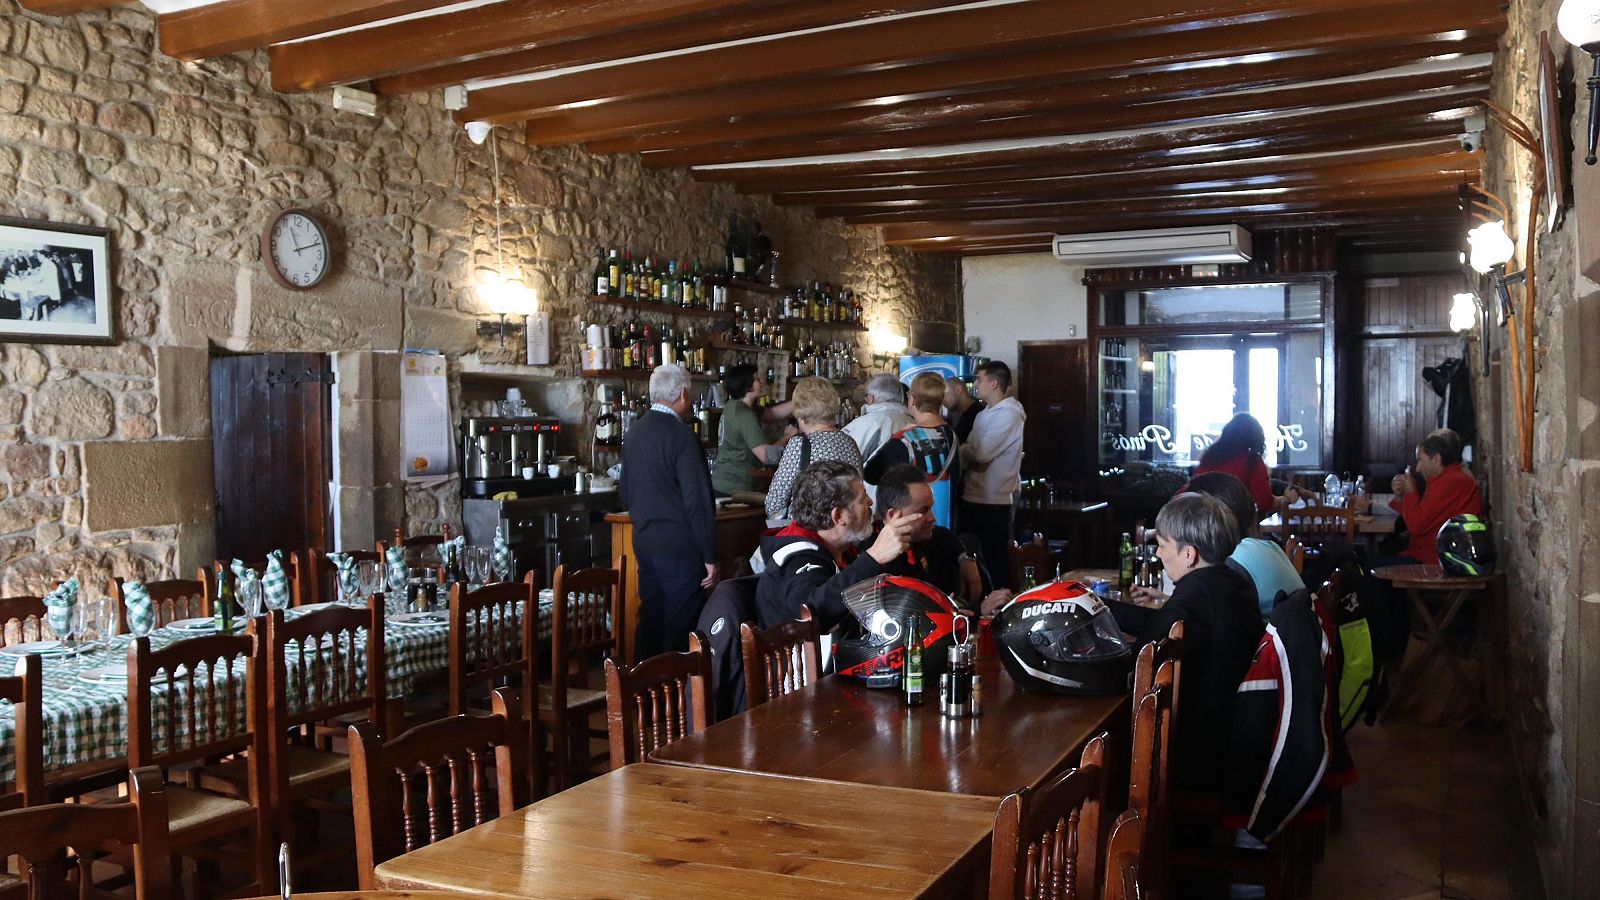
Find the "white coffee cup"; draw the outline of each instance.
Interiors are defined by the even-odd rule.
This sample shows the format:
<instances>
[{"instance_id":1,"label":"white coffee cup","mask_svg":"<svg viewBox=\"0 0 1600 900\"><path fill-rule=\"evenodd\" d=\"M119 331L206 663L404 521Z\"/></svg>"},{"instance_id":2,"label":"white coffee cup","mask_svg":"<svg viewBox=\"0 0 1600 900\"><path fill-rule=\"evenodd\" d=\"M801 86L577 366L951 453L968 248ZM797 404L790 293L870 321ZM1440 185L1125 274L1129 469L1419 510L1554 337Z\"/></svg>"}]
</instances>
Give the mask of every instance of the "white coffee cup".
<instances>
[{"instance_id":1,"label":"white coffee cup","mask_svg":"<svg viewBox=\"0 0 1600 900\"><path fill-rule=\"evenodd\" d=\"M525 480L531 480L536 477L537 470L533 467L522 467L521 472L522 478Z\"/></svg>"}]
</instances>

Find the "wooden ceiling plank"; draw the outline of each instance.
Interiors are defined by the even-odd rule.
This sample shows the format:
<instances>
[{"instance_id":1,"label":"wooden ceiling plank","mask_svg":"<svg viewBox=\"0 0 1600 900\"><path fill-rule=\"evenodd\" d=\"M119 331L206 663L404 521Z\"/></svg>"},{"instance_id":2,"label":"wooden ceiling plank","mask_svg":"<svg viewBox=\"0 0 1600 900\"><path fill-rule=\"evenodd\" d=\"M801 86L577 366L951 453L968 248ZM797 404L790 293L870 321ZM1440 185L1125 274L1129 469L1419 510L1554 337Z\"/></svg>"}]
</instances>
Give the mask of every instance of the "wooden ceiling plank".
<instances>
[{"instance_id":1,"label":"wooden ceiling plank","mask_svg":"<svg viewBox=\"0 0 1600 900\"><path fill-rule=\"evenodd\" d=\"M1439 32L1467 27L1477 15L1501 16L1496 0L1418 0L1397 4L1392 0L1142 0L1134 14L1123 5L1072 0L1036 0L874 23L833 31L794 35L753 44L714 49L683 56L626 63L475 91L466 117L496 121L528 116L530 112L612 100L628 96L657 96L754 82L957 59L983 52L1009 52L1108 37L1140 37L1140 55L1144 55L1144 37L1179 31L1196 49L1189 58L1202 58L1229 33L1266 22L1301 43L1317 43L1320 36L1310 21L1325 18L1308 14L1336 10L1338 28L1372 37L1383 25L1396 32L1418 36L1417 22L1437 23ZM1275 20L1305 15L1291 26ZM1062 65L1076 64L1069 54L1063 54ZM1204 27L1248 22L1231 27Z\"/></svg>"},{"instance_id":2,"label":"wooden ceiling plank","mask_svg":"<svg viewBox=\"0 0 1600 900\"><path fill-rule=\"evenodd\" d=\"M700 146L653 152L646 156L647 165L672 167L693 166L958 144L980 134L984 141L1044 137L1088 131L1101 132L1161 125L1176 129L1212 123L1225 123L1241 115L1287 115L1353 103L1382 104L1428 92L1443 110L1488 95L1488 69L1472 70L1473 81L1461 82L1462 72L1436 72L1391 79L1375 79L1309 88L1293 88L1089 110L1076 109L988 121L903 130L804 135L764 141ZM591 152L612 152L591 144Z\"/></svg>"},{"instance_id":3,"label":"wooden ceiling plank","mask_svg":"<svg viewBox=\"0 0 1600 900\"><path fill-rule=\"evenodd\" d=\"M757 85L738 92L710 91L568 109L527 121L526 132L530 144L556 144L664 132L684 133L699 129L727 129L728 140L777 135L796 121L808 131L877 127L899 116L918 116L928 125L969 105L1019 103L1056 97L1066 89L1082 102L1126 103L1152 97L1194 95L1232 85L1240 89L1350 74L1404 64L1452 52L1473 53L1493 51L1499 38L1487 32L1458 41L1406 41L1340 52L1292 51L1282 59L1261 60L1252 54L1234 55L1230 64L1163 72L1122 66L1110 71L1062 73L1060 54L1053 51L998 59L964 60L932 67L918 66L790 84ZM1023 80L1023 86L993 87L996 81Z\"/></svg>"},{"instance_id":4,"label":"wooden ceiling plank","mask_svg":"<svg viewBox=\"0 0 1600 900\"><path fill-rule=\"evenodd\" d=\"M222 2L161 15L159 19L159 44L163 53L181 60L194 61L296 39L426 10L439 4L427 0L226 0Z\"/></svg>"},{"instance_id":5,"label":"wooden ceiling plank","mask_svg":"<svg viewBox=\"0 0 1600 900\"><path fill-rule=\"evenodd\" d=\"M692 16L651 25L442 64L377 79L375 88L380 94L395 95L480 80L597 63L617 58L620 44L630 56L671 51L881 16L955 5L965 0L796 0L752 4L753 12L735 15L731 9L712 15Z\"/></svg>"},{"instance_id":6,"label":"wooden ceiling plank","mask_svg":"<svg viewBox=\"0 0 1600 900\"><path fill-rule=\"evenodd\" d=\"M30 12L53 16L68 16L122 5L129 0L20 0L21 6Z\"/></svg>"},{"instance_id":7,"label":"wooden ceiling plank","mask_svg":"<svg viewBox=\"0 0 1600 900\"><path fill-rule=\"evenodd\" d=\"M962 222L942 221L885 226L882 231L885 242L892 244L921 241L951 240L968 237L995 238L1022 235L1044 235L1082 233L1109 230L1125 230L1237 221L1241 225L1257 228L1294 223L1347 223L1353 221L1393 220L1441 221L1449 218L1458 225L1460 221L1459 211L1453 205L1441 203L1424 205L1416 202L1404 210L1397 210L1392 203L1382 207L1349 208L1331 206L1316 210L1281 212L1251 216L1242 214L1236 209L1194 211L1189 215L1173 216L1164 212L1130 214L1110 222L1103 216L1081 217L1056 217L1000 222Z\"/></svg>"}]
</instances>

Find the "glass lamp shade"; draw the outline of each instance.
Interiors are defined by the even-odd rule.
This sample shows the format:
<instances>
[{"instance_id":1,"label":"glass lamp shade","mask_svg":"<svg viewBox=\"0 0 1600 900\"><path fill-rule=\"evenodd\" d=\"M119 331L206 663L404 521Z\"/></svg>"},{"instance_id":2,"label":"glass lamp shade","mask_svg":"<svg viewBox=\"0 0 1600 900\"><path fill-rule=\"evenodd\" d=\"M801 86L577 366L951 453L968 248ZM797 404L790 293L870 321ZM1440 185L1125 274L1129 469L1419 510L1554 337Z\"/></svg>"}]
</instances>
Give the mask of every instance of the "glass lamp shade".
<instances>
[{"instance_id":1,"label":"glass lamp shade","mask_svg":"<svg viewBox=\"0 0 1600 900\"><path fill-rule=\"evenodd\" d=\"M1515 244L1506 232L1502 220L1482 223L1467 234L1470 248L1470 264L1474 270L1481 274L1487 274L1497 266L1503 266L1510 261L1515 251Z\"/></svg>"},{"instance_id":2,"label":"glass lamp shade","mask_svg":"<svg viewBox=\"0 0 1600 900\"><path fill-rule=\"evenodd\" d=\"M898 355L904 353L908 345L908 341L906 337L885 329L874 329L871 335L873 347L876 353L884 355Z\"/></svg>"},{"instance_id":3,"label":"glass lamp shade","mask_svg":"<svg viewBox=\"0 0 1600 900\"><path fill-rule=\"evenodd\" d=\"M480 285L478 289L479 293L492 313L504 316L527 316L536 311L536 293L515 276L505 276L498 274L490 274Z\"/></svg>"},{"instance_id":4,"label":"glass lamp shade","mask_svg":"<svg viewBox=\"0 0 1600 900\"><path fill-rule=\"evenodd\" d=\"M1571 44L1588 50L1600 48L1600 0L1565 0L1558 13L1557 27L1561 35Z\"/></svg>"},{"instance_id":5,"label":"glass lamp shade","mask_svg":"<svg viewBox=\"0 0 1600 900\"><path fill-rule=\"evenodd\" d=\"M1476 295L1469 293L1459 293L1454 295L1452 304L1449 310L1449 325L1452 331L1459 333L1470 331L1476 325L1477 311Z\"/></svg>"}]
</instances>

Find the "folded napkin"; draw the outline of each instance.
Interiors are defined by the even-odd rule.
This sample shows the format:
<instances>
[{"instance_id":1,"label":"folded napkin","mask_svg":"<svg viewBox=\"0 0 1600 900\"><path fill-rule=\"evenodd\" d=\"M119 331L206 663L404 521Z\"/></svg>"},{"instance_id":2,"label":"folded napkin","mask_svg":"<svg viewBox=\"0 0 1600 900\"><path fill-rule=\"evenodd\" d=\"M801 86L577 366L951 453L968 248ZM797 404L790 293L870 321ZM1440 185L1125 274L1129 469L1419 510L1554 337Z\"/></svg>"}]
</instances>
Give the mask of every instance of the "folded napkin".
<instances>
[{"instance_id":1,"label":"folded napkin","mask_svg":"<svg viewBox=\"0 0 1600 900\"><path fill-rule=\"evenodd\" d=\"M360 593L360 585L357 561L347 553L331 552L325 555L335 566L337 570L337 578L341 599L350 600L358 597Z\"/></svg>"},{"instance_id":2,"label":"folded napkin","mask_svg":"<svg viewBox=\"0 0 1600 900\"><path fill-rule=\"evenodd\" d=\"M230 566L235 578L234 596L237 603L249 614L250 610L246 605L245 598L254 592L261 591L261 575L238 559L233 559Z\"/></svg>"},{"instance_id":3,"label":"folded napkin","mask_svg":"<svg viewBox=\"0 0 1600 900\"><path fill-rule=\"evenodd\" d=\"M140 581L124 582L122 588L126 610L126 617L130 632L134 637L147 636L156 624L156 610L148 589Z\"/></svg>"},{"instance_id":4,"label":"folded napkin","mask_svg":"<svg viewBox=\"0 0 1600 900\"><path fill-rule=\"evenodd\" d=\"M46 615L47 623L59 639L70 633L74 610L77 603L80 589L79 581L74 577L64 582L45 596L44 603L47 609Z\"/></svg>"},{"instance_id":5,"label":"folded napkin","mask_svg":"<svg viewBox=\"0 0 1600 900\"><path fill-rule=\"evenodd\" d=\"M508 543L501 529L497 529L494 536L492 556L492 563L495 579L502 582L511 581L513 574L513 557Z\"/></svg>"},{"instance_id":6,"label":"folded napkin","mask_svg":"<svg viewBox=\"0 0 1600 900\"><path fill-rule=\"evenodd\" d=\"M401 546L388 547L385 552L386 578L391 593L404 598L407 585L408 571L406 560L405 548Z\"/></svg>"},{"instance_id":7,"label":"folded napkin","mask_svg":"<svg viewBox=\"0 0 1600 900\"><path fill-rule=\"evenodd\" d=\"M285 609L290 605L291 599L290 584L284 568L282 550L274 550L268 553L266 568L261 580L264 603L269 610Z\"/></svg>"}]
</instances>

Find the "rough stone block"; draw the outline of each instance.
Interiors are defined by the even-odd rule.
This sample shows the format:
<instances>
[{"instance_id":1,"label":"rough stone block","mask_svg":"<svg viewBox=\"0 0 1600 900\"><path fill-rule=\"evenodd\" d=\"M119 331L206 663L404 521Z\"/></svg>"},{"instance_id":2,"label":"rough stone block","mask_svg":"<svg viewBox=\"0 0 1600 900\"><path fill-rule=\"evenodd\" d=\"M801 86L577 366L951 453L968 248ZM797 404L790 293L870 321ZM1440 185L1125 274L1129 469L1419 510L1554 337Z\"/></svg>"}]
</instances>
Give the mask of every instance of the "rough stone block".
<instances>
[{"instance_id":1,"label":"rough stone block","mask_svg":"<svg viewBox=\"0 0 1600 900\"><path fill-rule=\"evenodd\" d=\"M44 500L33 497L16 497L0 502L0 534L7 534L19 532L30 532L38 525L54 518L51 506Z\"/></svg>"},{"instance_id":2,"label":"rough stone block","mask_svg":"<svg viewBox=\"0 0 1600 900\"><path fill-rule=\"evenodd\" d=\"M356 351L342 351L334 354L338 396L341 401L361 399L366 400L374 399L372 377L373 356L372 352Z\"/></svg>"},{"instance_id":3,"label":"rough stone block","mask_svg":"<svg viewBox=\"0 0 1600 900\"><path fill-rule=\"evenodd\" d=\"M158 423L162 435L170 437L204 438L210 436L211 418L209 391L209 353L205 349L193 347L163 346L156 349L156 380Z\"/></svg>"},{"instance_id":4,"label":"rough stone block","mask_svg":"<svg viewBox=\"0 0 1600 900\"><path fill-rule=\"evenodd\" d=\"M46 477L49 473L51 452L49 446L38 444L12 444L5 447L0 453L6 473L12 481L16 481Z\"/></svg>"},{"instance_id":5,"label":"rough stone block","mask_svg":"<svg viewBox=\"0 0 1600 900\"><path fill-rule=\"evenodd\" d=\"M108 441L84 443L86 524L90 532L114 531L147 526L160 526L209 521L213 519L213 464L210 440L172 440L168 441Z\"/></svg>"},{"instance_id":6,"label":"rough stone block","mask_svg":"<svg viewBox=\"0 0 1600 900\"><path fill-rule=\"evenodd\" d=\"M372 432L374 476L374 483L380 485L401 483L404 479L405 467L401 437L401 413L399 399L374 401L374 427Z\"/></svg>"},{"instance_id":7,"label":"rough stone block","mask_svg":"<svg viewBox=\"0 0 1600 900\"><path fill-rule=\"evenodd\" d=\"M309 291L292 291L279 287L262 269L251 269L242 308L246 314L244 349L256 352L335 352L356 349L397 350L401 345L400 291L397 287L347 274L335 275L325 284Z\"/></svg>"},{"instance_id":8,"label":"rough stone block","mask_svg":"<svg viewBox=\"0 0 1600 900\"><path fill-rule=\"evenodd\" d=\"M340 400L338 415L338 469L340 482L343 486L370 488L376 486L375 452L376 400Z\"/></svg>"},{"instance_id":9,"label":"rough stone block","mask_svg":"<svg viewBox=\"0 0 1600 900\"><path fill-rule=\"evenodd\" d=\"M212 343L223 344L232 335L237 301L236 268L228 264L188 260L175 260L166 268L164 309L166 330L176 344L188 347L205 347Z\"/></svg>"},{"instance_id":10,"label":"rough stone block","mask_svg":"<svg viewBox=\"0 0 1600 900\"><path fill-rule=\"evenodd\" d=\"M29 434L35 437L52 437L64 440L81 440L105 437L111 433L115 422L113 401L110 393L84 378L72 376L44 384L31 397L26 408L26 424Z\"/></svg>"},{"instance_id":11,"label":"rough stone block","mask_svg":"<svg viewBox=\"0 0 1600 900\"><path fill-rule=\"evenodd\" d=\"M456 313L416 306L408 306L405 310L404 346L440 350L448 355L456 356L472 352L477 348L476 319ZM508 335L508 344L521 339L516 335Z\"/></svg>"},{"instance_id":12,"label":"rough stone block","mask_svg":"<svg viewBox=\"0 0 1600 900\"><path fill-rule=\"evenodd\" d=\"M339 530L336 543L339 548L364 548L374 546L380 535L375 518L375 491L371 488L345 485L337 487L335 500L339 513Z\"/></svg>"},{"instance_id":13,"label":"rough stone block","mask_svg":"<svg viewBox=\"0 0 1600 900\"><path fill-rule=\"evenodd\" d=\"M210 568L216 557L214 521L203 521L178 525L173 578L194 578L199 570Z\"/></svg>"}]
</instances>

